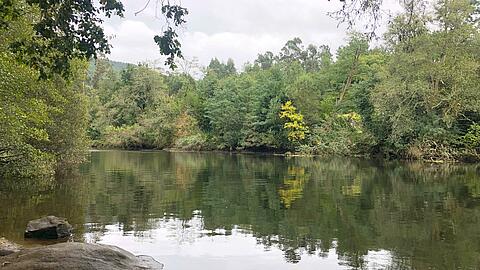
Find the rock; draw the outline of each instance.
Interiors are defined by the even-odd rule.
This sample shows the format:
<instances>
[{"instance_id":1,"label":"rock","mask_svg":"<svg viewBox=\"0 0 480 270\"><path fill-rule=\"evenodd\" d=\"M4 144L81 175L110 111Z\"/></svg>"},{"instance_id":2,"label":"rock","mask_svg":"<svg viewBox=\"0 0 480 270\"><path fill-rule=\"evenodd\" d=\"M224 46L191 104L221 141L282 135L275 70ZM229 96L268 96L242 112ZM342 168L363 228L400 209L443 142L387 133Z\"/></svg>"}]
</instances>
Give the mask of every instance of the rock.
<instances>
[{"instance_id":1,"label":"rock","mask_svg":"<svg viewBox=\"0 0 480 270\"><path fill-rule=\"evenodd\" d=\"M72 227L66 220L65 218L61 218L53 216L46 216L48 217L43 217L39 219L33 220L28 223L24 236L27 238L54 239L67 237L71 235Z\"/></svg>"},{"instance_id":2,"label":"rock","mask_svg":"<svg viewBox=\"0 0 480 270\"><path fill-rule=\"evenodd\" d=\"M152 258L148 256L136 256L120 248L113 246L98 244L91 244L68 242L23 250L6 256L0 257L0 270L18 270L22 269L51 270L69 269L84 270L100 270L121 269L144 270L148 269L157 270L163 269L163 265Z\"/></svg>"},{"instance_id":3,"label":"rock","mask_svg":"<svg viewBox=\"0 0 480 270\"><path fill-rule=\"evenodd\" d=\"M22 247L21 246L9 241L2 237L1 239L0 237L0 256L5 256L10 254L13 253L21 251Z\"/></svg>"}]
</instances>

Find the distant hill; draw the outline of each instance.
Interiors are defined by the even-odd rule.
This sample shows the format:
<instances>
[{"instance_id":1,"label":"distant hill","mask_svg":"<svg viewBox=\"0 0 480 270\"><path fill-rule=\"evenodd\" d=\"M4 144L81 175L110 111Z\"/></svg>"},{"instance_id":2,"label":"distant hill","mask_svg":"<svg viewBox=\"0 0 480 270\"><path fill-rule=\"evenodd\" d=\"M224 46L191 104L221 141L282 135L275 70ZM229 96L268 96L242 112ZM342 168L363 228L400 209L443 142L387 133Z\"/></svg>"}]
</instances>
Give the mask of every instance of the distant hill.
<instances>
[{"instance_id":1,"label":"distant hill","mask_svg":"<svg viewBox=\"0 0 480 270\"><path fill-rule=\"evenodd\" d=\"M128 63L110 60L109 61L114 71L119 72L127 68L128 65L133 65L129 63ZM93 74L95 70L95 61L93 58L91 61L90 59L88 71L89 76L93 75Z\"/></svg>"},{"instance_id":2,"label":"distant hill","mask_svg":"<svg viewBox=\"0 0 480 270\"><path fill-rule=\"evenodd\" d=\"M117 71L118 72L122 71L123 69L127 68L127 67L130 63L121 62L117 61L109 60L109 61L112 66L113 70Z\"/></svg>"}]
</instances>

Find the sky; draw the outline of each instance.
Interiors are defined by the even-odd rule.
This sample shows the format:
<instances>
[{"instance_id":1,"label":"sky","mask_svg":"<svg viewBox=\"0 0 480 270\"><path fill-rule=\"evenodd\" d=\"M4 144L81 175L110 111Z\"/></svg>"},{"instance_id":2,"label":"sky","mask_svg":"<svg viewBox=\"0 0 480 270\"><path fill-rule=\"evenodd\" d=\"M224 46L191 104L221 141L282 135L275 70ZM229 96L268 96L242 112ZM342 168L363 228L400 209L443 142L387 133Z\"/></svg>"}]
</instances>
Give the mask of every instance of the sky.
<instances>
[{"instance_id":1,"label":"sky","mask_svg":"<svg viewBox=\"0 0 480 270\"><path fill-rule=\"evenodd\" d=\"M184 0L179 3L188 10L190 14L186 17L187 23L179 31L183 54L188 61L196 57L200 65L206 66L214 56L224 62L232 58L239 69L247 62L253 62L259 53L263 53L267 51L278 52L288 40L297 37L301 38L304 44L327 45L334 51L340 46L346 44L347 32L345 26L338 26L337 22L326 14L341 8L341 2L334 0L218 0ZM156 19L156 0L151 0L147 8L138 15L134 14L143 8L149 0L121 0L125 7L125 18L114 18L106 19L103 25L106 34L111 37L110 43L113 47L108 57L113 60L136 64L140 62L159 63L163 62L153 38L157 34L162 33L165 26L164 19ZM393 6L390 2L395 0L386 0L388 5Z\"/></svg>"}]
</instances>

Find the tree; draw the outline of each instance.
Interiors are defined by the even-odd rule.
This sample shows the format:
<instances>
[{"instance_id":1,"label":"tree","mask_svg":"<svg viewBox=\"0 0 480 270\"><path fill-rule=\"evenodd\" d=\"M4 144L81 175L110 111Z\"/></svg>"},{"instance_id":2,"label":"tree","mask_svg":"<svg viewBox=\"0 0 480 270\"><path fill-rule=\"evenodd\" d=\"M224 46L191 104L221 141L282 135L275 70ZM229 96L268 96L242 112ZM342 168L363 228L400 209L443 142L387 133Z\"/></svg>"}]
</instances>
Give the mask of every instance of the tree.
<instances>
[{"instance_id":1,"label":"tree","mask_svg":"<svg viewBox=\"0 0 480 270\"><path fill-rule=\"evenodd\" d=\"M86 70L87 62L78 59L70 64L74 80L66 80L57 74L53 80L55 92L52 94L53 98L48 99L47 104L49 107L49 116L50 120L46 128L49 140L41 143L39 149L45 149L55 157L55 168L57 173L63 170L67 170L73 168L84 161L88 143L86 131L88 126L88 99L85 93L85 82L87 79L87 74Z\"/></svg>"},{"instance_id":2,"label":"tree","mask_svg":"<svg viewBox=\"0 0 480 270\"><path fill-rule=\"evenodd\" d=\"M297 109L293 105L291 101L287 101L286 103L282 105L280 115L279 113L280 118L285 119L284 127L288 132L288 137L290 141L294 142L298 142L304 140L306 135L308 132L308 127L305 125L302 114L297 112Z\"/></svg>"},{"instance_id":3,"label":"tree","mask_svg":"<svg viewBox=\"0 0 480 270\"><path fill-rule=\"evenodd\" d=\"M271 52L259 54L254 64L238 73L232 60L225 63L212 58L203 78L196 80L185 74L173 73L167 76L159 75L159 82L149 83L141 78L147 74L157 74L148 68L131 67L123 72L119 80L109 75L108 67L99 66L93 81L99 86L98 99L101 104L98 114L98 126L114 125L111 138L119 137L127 146L150 147L194 146L194 149L244 149L266 151L284 151L293 150L308 154L381 155L404 158L459 159L466 155L477 156L476 137L476 126L480 121L478 87L479 46L478 5L464 0L438 1L435 13L429 13L421 1L403 1L405 10L389 24L384 46L371 49L368 35L352 33L347 44L338 49L334 58L327 46L313 45L304 46L299 38L288 41L277 56ZM157 93L162 101L155 103ZM97 75L108 79L96 79Z\"/></svg>"},{"instance_id":4,"label":"tree","mask_svg":"<svg viewBox=\"0 0 480 270\"><path fill-rule=\"evenodd\" d=\"M0 27L7 28L14 25L16 20L32 16L31 22L34 30L34 35L17 41L10 46L10 50L15 53L20 60L39 70L42 78L48 77L55 73L65 76L69 75L70 60L76 58L89 59L100 54L108 54L110 47L101 25L103 16L108 18L114 15L122 17L124 10L123 4L117 0L101 0L100 5L96 5L92 0L56 0L52 1L46 0L7 0L0 3ZM178 39L174 28L186 22L183 17L188 14L187 10L180 6L162 2L161 13L165 16L168 27L162 35L155 36L154 40L158 45L161 53L168 56L166 62L171 68L175 67L174 58L182 56ZM29 14L32 10L35 15Z\"/></svg>"},{"instance_id":5,"label":"tree","mask_svg":"<svg viewBox=\"0 0 480 270\"><path fill-rule=\"evenodd\" d=\"M106 105L109 109L111 122L113 126L119 127L132 125L138 122L146 112L153 107L156 96L161 92L166 92L166 86L164 83L164 79L162 74L145 66L135 66L131 65L121 73L121 86L116 93L113 94Z\"/></svg>"},{"instance_id":6,"label":"tree","mask_svg":"<svg viewBox=\"0 0 480 270\"><path fill-rule=\"evenodd\" d=\"M217 58L213 58L210 62L207 68L207 74L211 73L212 75L214 74L220 78L223 78L232 75L236 74L236 70L234 62L232 59L227 59L227 63L223 63L218 60Z\"/></svg>"},{"instance_id":7,"label":"tree","mask_svg":"<svg viewBox=\"0 0 480 270\"><path fill-rule=\"evenodd\" d=\"M460 136L465 134L469 125L462 127L455 124L459 122L472 122L464 119L469 115L475 119L478 115L480 98L477 86L479 82L478 71L480 61L478 51L479 29L470 18L474 15L475 7L470 1L464 0L441 1L435 7L435 16L432 22L439 25L439 29L425 30L423 23L415 24L418 29L409 30L408 38L392 39L398 41L392 46L393 54L380 84L376 87L373 97L376 117L381 120L389 131L386 140L398 154L427 159L451 159L458 158L459 152L454 150ZM388 35L400 37L404 36L404 28L396 26L404 22L405 15L401 15L400 19L395 21Z\"/></svg>"},{"instance_id":8,"label":"tree","mask_svg":"<svg viewBox=\"0 0 480 270\"><path fill-rule=\"evenodd\" d=\"M206 115L209 120L212 127L212 131L213 135L218 141L220 149L224 148L232 150L240 146L242 136L242 132L246 114L247 114L247 100L242 87L240 86L248 87L248 83L236 78L228 78L220 83L220 87L215 92L212 98L207 101L206 108ZM247 85L241 85L246 83Z\"/></svg>"},{"instance_id":9,"label":"tree","mask_svg":"<svg viewBox=\"0 0 480 270\"><path fill-rule=\"evenodd\" d=\"M87 144L85 133L87 122L86 98L83 89L83 82L86 76L85 71L85 63L78 62L72 63L76 76L76 81L67 81L57 75L54 79L46 81L38 81L39 73L26 65L16 62L12 55L8 53L1 52L0 65L0 75L2 82L0 86L0 128L2 135L0 141L0 175L14 175L18 176L47 175L52 174L57 166L74 165L82 162Z\"/></svg>"},{"instance_id":10,"label":"tree","mask_svg":"<svg viewBox=\"0 0 480 270\"><path fill-rule=\"evenodd\" d=\"M346 24L349 30L353 30L354 26L361 24L365 30L364 34L370 39L371 39L377 36L377 30L382 23L382 19L388 12L388 10L383 10L382 7L384 0L340 0L343 4L342 8L337 11L329 13L330 16L337 20L341 24ZM410 5L424 4L425 0L399 0L397 1L405 7Z\"/></svg>"},{"instance_id":11,"label":"tree","mask_svg":"<svg viewBox=\"0 0 480 270\"><path fill-rule=\"evenodd\" d=\"M311 73L301 75L294 81L288 86L290 96L295 103L297 108L301 111L305 118L305 122L310 126L314 126L320 124L323 117L322 112L321 104L323 97L324 99L323 92L326 89L322 89L321 80L316 75Z\"/></svg>"},{"instance_id":12,"label":"tree","mask_svg":"<svg viewBox=\"0 0 480 270\"><path fill-rule=\"evenodd\" d=\"M46 128L49 118L48 107L44 99L37 97L48 95L51 89L49 84L43 83L37 83L37 73L27 66L17 63L10 54L0 53L0 78L2 82L0 85L0 129L2 135L0 139L0 174L30 175L34 172L43 173L52 173L52 166L48 163L53 157L48 153L35 147L41 142L49 141L48 134Z\"/></svg>"},{"instance_id":13,"label":"tree","mask_svg":"<svg viewBox=\"0 0 480 270\"><path fill-rule=\"evenodd\" d=\"M272 67L275 61L275 58L273 53L269 51L268 51L263 54L258 54L257 58L254 63L263 69L267 69Z\"/></svg>"},{"instance_id":14,"label":"tree","mask_svg":"<svg viewBox=\"0 0 480 270\"><path fill-rule=\"evenodd\" d=\"M338 55L338 59L336 63L336 68L339 69L339 73L344 73L343 77L343 81L339 95L337 100L338 104L342 102L351 86L356 75L358 71L359 60L361 55L366 53L368 49L369 44L367 39L361 35L357 34L352 34L349 41L348 45L343 47L339 48Z\"/></svg>"}]
</instances>

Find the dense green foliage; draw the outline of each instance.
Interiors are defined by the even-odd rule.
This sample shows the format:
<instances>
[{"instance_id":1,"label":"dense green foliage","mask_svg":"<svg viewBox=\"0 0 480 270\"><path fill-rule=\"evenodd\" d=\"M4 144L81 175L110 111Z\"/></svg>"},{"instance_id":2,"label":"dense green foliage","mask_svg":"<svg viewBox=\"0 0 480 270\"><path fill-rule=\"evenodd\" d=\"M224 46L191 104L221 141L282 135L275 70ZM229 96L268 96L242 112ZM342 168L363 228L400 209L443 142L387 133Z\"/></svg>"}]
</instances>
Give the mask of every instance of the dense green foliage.
<instances>
[{"instance_id":1,"label":"dense green foliage","mask_svg":"<svg viewBox=\"0 0 480 270\"><path fill-rule=\"evenodd\" d=\"M32 26L32 35L19 38L14 42L8 44L9 48L16 53L16 58L38 70L42 78L50 77L54 74L60 74L65 77L71 76L70 62L75 59L89 59L98 55L110 52L110 46L102 27L103 17L109 18L113 15L123 17L124 7L120 0L101 0L97 2L90 0L1 0L0 5L0 29L10 29L15 26L17 21L27 19ZM181 47L177 37L176 28L186 22L184 18L188 13L187 9L173 3L161 1L159 12L164 15L167 28L162 34L153 37L154 42L158 44L160 53L167 56L166 62L171 68L175 67L174 58L178 57L182 58ZM40 56L38 52L43 52Z\"/></svg>"},{"instance_id":2,"label":"dense green foliage","mask_svg":"<svg viewBox=\"0 0 480 270\"><path fill-rule=\"evenodd\" d=\"M305 154L378 155L436 161L445 160L476 159L479 153L478 126L480 119L480 36L478 18L478 4L466 0L442 1L436 2L433 13L427 15L420 2L405 7L405 13L398 15L390 25L382 47L370 48L368 39L359 34L352 34L346 46L340 47L334 57L327 46L304 46L299 38L288 41L278 54L268 52L259 55L253 64L247 64L242 72L238 72L230 59L226 64L213 58L201 80L195 80L186 74L164 75L145 66L129 67L119 74L114 72L106 60L99 60L99 67L92 77L92 102L90 134L98 146L128 148L160 148L173 147L185 149L258 150L299 152Z\"/></svg>"},{"instance_id":3,"label":"dense green foliage","mask_svg":"<svg viewBox=\"0 0 480 270\"><path fill-rule=\"evenodd\" d=\"M14 16L8 22L9 26L0 29L0 163L0 176L11 174L18 175L51 174L57 168L64 168L70 164L76 164L83 160L85 150L88 145L87 137L84 131L88 126L87 99L83 92L87 66L84 61L73 59L69 60L69 72L73 75L70 79L66 79L53 72L48 75L49 79L41 79L45 70L25 61L18 61L21 57L46 58L43 52L20 53L12 48L12 44L27 40L33 40L35 36L32 22L39 13L35 9L31 9L16 1L12 2L30 12L28 16Z\"/></svg>"},{"instance_id":4,"label":"dense green foliage","mask_svg":"<svg viewBox=\"0 0 480 270\"><path fill-rule=\"evenodd\" d=\"M84 133L87 126L87 110L86 99L82 92L82 84L78 81L66 81L59 77L46 81L38 81L39 73L24 65L16 62L12 56L7 53L2 53L0 57L0 118L2 122L0 129L2 135L0 139L0 173L28 175L39 173L52 173L56 165L65 165L71 163L77 163L83 160L83 152L87 145L87 138ZM75 63L79 70L83 69L82 63ZM81 74L77 74L77 78L81 78Z\"/></svg>"},{"instance_id":5,"label":"dense green foliage","mask_svg":"<svg viewBox=\"0 0 480 270\"><path fill-rule=\"evenodd\" d=\"M123 8L117 1L103 1L100 7L83 6L71 11L65 1L43 6L44 1L3 1L0 10L3 15L0 24L0 130L0 174L25 174L52 172L56 165L81 161L89 137L95 147L135 149L238 150L288 152L307 154L375 155L436 161L443 160L477 160L479 155L480 90L480 65L479 2L464 0L438 0L430 13L426 13L421 1L413 1L390 24L381 47L372 48L364 35L352 33L347 43L333 54L327 46L303 45L299 37L288 41L279 53L265 52L239 72L231 59L226 64L214 58L200 79L180 72L162 73L145 65L133 66L112 65L106 59L98 59L86 78L88 67L83 58L107 51L108 47L99 26L100 20L94 19L76 30L72 25L83 21L75 21L80 13L95 17L101 13L121 15ZM179 6L167 6L162 10L175 26L182 24L187 11ZM168 41L157 39L160 45L172 49L169 61L173 65L174 57L181 55L175 35L170 35L174 47L168 47ZM88 41L81 38L93 34Z\"/></svg>"},{"instance_id":6,"label":"dense green foliage","mask_svg":"<svg viewBox=\"0 0 480 270\"><path fill-rule=\"evenodd\" d=\"M57 0L7 0L0 2L0 132L0 176L9 175L17 175L28 176L40 174L51 174L56 170L80 163L84 158L88 143L87 137L88 117L88 98L85 86L88 66L87 60L100 54L109 52L110 46L101 26L103 20L100 16L123 15L123 5L118 0L103 0L98 4L88 0L75 0L71 1ZM186 9L169 3L162 3L161 13L165 14L167 24L171 23L175 25L170 27L160 36L155 36L155 41L159 42L160 52L169 56L167 63L172 62L174 57L181 57L174 27L185 23L184 16L188 13ZM116 104L121 115L120 124L130 124L139 120L134 116L154 100L152 96L137 96L130 95L130 99L123 100L124 104ZM157 82L144 82L140 79L124 89L124 93L129 93L132 88L137 88L149 83L156 86ZM139 95L152 93L156 93L158 89L139 89ZM138 107L128 112L128 102L137 102ZM161 143L151 136L151 144L158 147ZM152 129L156 128L155 123L151 123Z\"/></svg>"}]
</instances>

